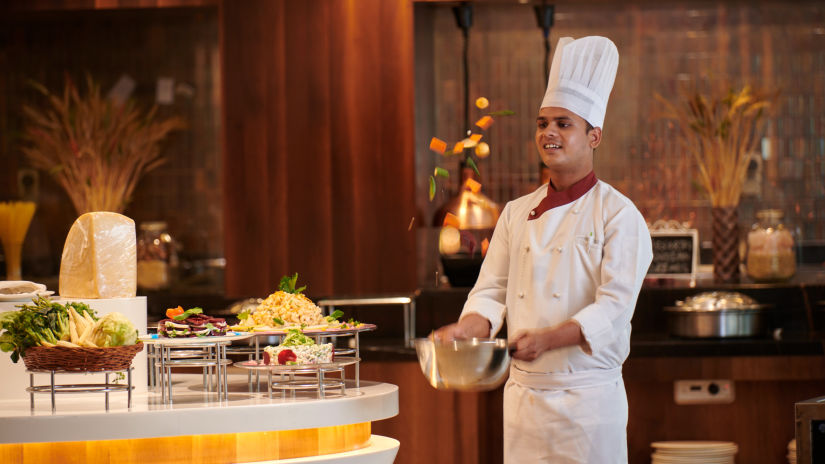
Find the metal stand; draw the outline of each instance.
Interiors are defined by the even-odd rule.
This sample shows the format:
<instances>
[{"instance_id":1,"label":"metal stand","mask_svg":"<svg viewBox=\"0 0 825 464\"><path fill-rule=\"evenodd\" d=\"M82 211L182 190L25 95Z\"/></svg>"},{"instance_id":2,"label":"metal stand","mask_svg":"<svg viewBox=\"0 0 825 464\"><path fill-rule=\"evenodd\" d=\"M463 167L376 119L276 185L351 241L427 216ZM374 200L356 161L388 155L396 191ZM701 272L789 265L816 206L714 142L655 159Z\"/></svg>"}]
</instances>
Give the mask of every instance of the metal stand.
<instances>
[{"instance_id":1,"label":"metal stand","mask_svg":"<svg viewBox=\"0 0 825 464\"><path fill-rule=\"evenodd\" d=\"M360 330L354 329L348 331L325 333L315 333L311 334L317 344L327 339L336 339L340 337L345 337L354 336L354 346L351 348L338 348L333 346L335 357L350 355L354 355L355 359L360 360ZM263 332L253 333L254 345L254 359L257 363L261 363L261 349L259 339L262 336L273 336L272 333ZM249 392L253 391L260 392L260 372L255 369L255 387L253 387L252 380L252 372L248 372ZM357 389L360 389L360 362L355 362L355 374L354 378ZM278 334L279 343L284 337Z\"/></svg>"},{"instance_id":2,"label":"metal stand","mask_svg":"<svg viewBox=\"0 0 825 464\"><path fill-rule=\"evenodd\" d=\"M416 315L415 306L415 296L403 295L401 296L367 297L365 298L339 298L318 300L317 305L328 314L332 314L336 307L345 306L368 306L391 305L401 305L403 311L404 339L405 346L412 347L415 336Z\"/></svg>"},{"instance_id":3,"label":"metal stand","mask_svg":"<svg viewBox=\"0 0 825 464\"><path fill-rule=\"evenodd\" d=\"M56 394L77 393L91 393L104 392L105 396L105 411L109 410L109 392L127 391L127 408L131 410L132 398L132 371L134 368L130 366L129 368L120 370L94 371L71 371L49 370L27 370L30 376L30 386L26 388L30 395L30 407L33 412L35 408L34 393L49 393L51 397L51 409L52 413L56 413ZM104 384L76 384L60 385L55 383L55 374L105 374ZM109 382L109 374L126 372L127 382L126 386ZM34 385L34 373L46 373L50 374L50 385Z\"/></svg>"},{"instance_id":4,"label":"metal stand","mask_svg":"<svg viewBox=\"0 0 825 464\"><path fill-rule=\"evenodd\" d=\"M296 398L296 392L302 390L316 390L318 399L326 398L327 392L331 389L339 389L341 396L346 395L346 382L345 367L352 365L358 365L360 358L354 357L341 357L330 363L318 365L298 365L290 366L261 364L260 361L250 361L235 363L236 367L253 370L258 373L262 370L266 371L268 389L267 390L269 398L273 398L273 390L281 390L281 399L286 399L289 391L292 399ZM328 375L338 373L337 379Z\"/></svg>"},{"instance_id":5,"label":"metal stand","mask_svg":"<svg viewBox=\"0 0 825 464\"><path fill-rule=\"evenodd\" d=\"M172 367L203 367L203 374L204 390L212 392L213 372L215 377L216 389L219 401L228 399L228 384L226 366L233 363L227 359L226 350L231 341L223 340L216 340L199 343L192 343L184 345L159 344L155 347L158 351L157 356L160 360L155 362L153 368L158 368L162 399L164 403L173 404L171 379Z\"/></svg>"}]
</instances>

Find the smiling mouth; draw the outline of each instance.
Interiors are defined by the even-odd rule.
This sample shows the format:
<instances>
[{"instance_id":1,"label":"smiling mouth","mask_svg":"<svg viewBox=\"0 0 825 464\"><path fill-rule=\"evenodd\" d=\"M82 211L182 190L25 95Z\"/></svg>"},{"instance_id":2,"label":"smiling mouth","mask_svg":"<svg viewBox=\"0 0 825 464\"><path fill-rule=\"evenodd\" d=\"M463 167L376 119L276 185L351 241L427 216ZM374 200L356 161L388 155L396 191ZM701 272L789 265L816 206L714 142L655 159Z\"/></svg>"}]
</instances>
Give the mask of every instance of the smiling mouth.
<instances>
[{"instance_id":1,"label":"smiling mouth","mask_svg":"<svg viewBox=\"0 0 825 464\"><path fill-rule=\"evenodd\" d=\"M543 145L544 150L545 149L557 149L561 148L561 146L556 144L547 143Z\"/></svg>"}]
</instances>

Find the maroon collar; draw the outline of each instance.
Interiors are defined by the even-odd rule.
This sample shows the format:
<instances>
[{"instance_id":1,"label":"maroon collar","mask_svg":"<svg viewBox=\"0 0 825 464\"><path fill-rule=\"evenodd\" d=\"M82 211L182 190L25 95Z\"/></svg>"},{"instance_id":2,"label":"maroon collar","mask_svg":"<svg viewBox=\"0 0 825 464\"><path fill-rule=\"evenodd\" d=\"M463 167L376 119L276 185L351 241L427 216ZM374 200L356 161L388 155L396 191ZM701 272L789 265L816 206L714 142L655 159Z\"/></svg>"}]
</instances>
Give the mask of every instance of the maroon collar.
<instances>
[{"instance_id":1,"label":"maroon collar","mask_svg":"<svg viewBox=\"0 0 825 464\"><path fill-rule=\"evenodd\" d=\"M552 185L552 181L549 181L547 195L541 201L537 207L529 212L528 220L533 220L538 218L545 212L556 207L564 205L572 202L579 198L589 191L598 181L593 170L588 175L575 183L565 190L561 191L555 191Z\"/></svg>"}]
</instances>

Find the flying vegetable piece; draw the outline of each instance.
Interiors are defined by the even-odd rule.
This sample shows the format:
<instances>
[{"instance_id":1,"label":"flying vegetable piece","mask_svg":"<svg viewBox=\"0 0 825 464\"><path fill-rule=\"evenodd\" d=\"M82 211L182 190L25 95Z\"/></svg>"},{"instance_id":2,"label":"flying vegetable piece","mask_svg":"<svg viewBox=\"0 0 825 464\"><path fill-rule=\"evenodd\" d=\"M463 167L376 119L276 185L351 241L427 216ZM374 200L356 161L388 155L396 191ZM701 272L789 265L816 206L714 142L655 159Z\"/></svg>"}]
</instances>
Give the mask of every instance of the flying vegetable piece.
<instances>
[{"instance_id":1,"label":"flying vegetable piece","mask_svg":"<svg viewBox=\"0 0 825 464\"><path fill-rule=\"evenodd\" d=\"M469 138L472 142L477 143L482 139L483 135L481 134L471 134L469 137Z\"/></svg>"},{"instance_id":2,"label":"flying vegetable piece","mask_svg":"<svg viewBox=\"0 0 825 464\"><path fill-rule=\"evenodd\" d=\"M480 97L476 99L475 103L478 109L486 109L489 105L489 100L484 97Z\"/></svg>"},{"instance_id":3,"label":"flying vegetable piece","mask_svg":"<svg viewBox=\"0 0 825 464\"><path fill-rule=\"evenodd\" d=\"M490 239L486 238L481 242L481 251L482 257L486 256L487 251L489 247L489 240Z\"/></svg>"},{"instance_id":4,"label":"flying vegetable piece","mask_svg":"<svg viewBox=\"0 0 825 464\"><path fill-rule=\"evenodd\" d=\"M476 164L475 163L472 158L468 156L465 161L467 165L471 168L472 168L476 175L480 177L480 174Z\"/></svg>"},{"instance_id":5,"label":"flying vegetable piece","mask_svg":"<svg viewBox=\"0 0 825 464\"><path fill-rule=\"evenodd\" d=\"M455 144L452 150L452 154L458 154L464 151L464 143L460 141Z\"/></svg>"},{"instance_id":6,"label":"flying vegetable piece","mask_svg":"<svg viewBox=\"0 0 825 464\"><path fill-rule=\"evenodd\" d=\"M487 130L493 123L494 122L492 117L488 115L485 115L475 123L475 124L483 130Z\"/></svg>"},{"instance_id":7,"label":"flying vegetable piece","mask_svg":"<svg viewBox=\"0 0 825 464\"><path fill-rule=\"evenodd\" d=\"M447 146L446 142L435 137L434 136L431 140L429 147L432 150L438 153L443 155L445 153Z\"/></svg>"},{"instance_id":8,"label":"flying vegetable piece","mask_svg":"<svg viewBox=\"0 0 825 464\"><path fill-rule=\"evenodd\" d=\"M439 236L439 250L442 255L452 255L459 252L461 245L461 234L459 230L452 226L444 226L441 230Z\"/></svg>"},{"instance_id":9,"label":"flying vegetable piece","mask_svg":"<svg viewBox=\"0 0 825 464\"><path fill-rule=\"evenodd\" d=\"M490 148L488 144L484 142L483 142L479 144L478 144L475 149L475 153L478 157L482 159L487 157L490 153Z\"/></svg>"},{"instance_id":10,"label":"flying vegetable piece","mask_svg":"<svg viewBox=\"0 0 825 464\"><path fill-rule=\"evenodd\" d=\"M433 201L436 191L436 185L435 180L433 176L429 176L429 201Z\"/></svg>"},{"instance_id":11,"label":"flying vegetable piece","mask_svg":"<svg viewBox=\"0 0 825 464\"><path fill-rule=\"evenodd\" d=\"M473 179L472 178L468 178L465 182L465 187L469 189L470 191L474 193L478 193L481 189L481 184Z\"/></svg>"},{"instance_id":12,"label":"flying vegetable piece","mask_svg":"<svg viewBox=\"0 0 825 464\"><path fill-rule=\"evenodd\" d=\"M515 112L511 110L502 110L500 111L499 111L488 113L488 115L493 116L510 116L515 114Z\"/></svg>"},{"instance_id":13,"label":"flying vegetable piece","mask_svg":"<svg viewBox=\"0 0 825 464\"><path fill-rule=\"evenodd\" d=\"M436 177L441 177L448 178L449 176L449 171L441 167L435 167L433 176Z\"/></svg>"},{"instance_id":14,"label":"flying vegetable piece","mask_svg":"<svg viewBox=\"0 0 825 464\"><path fill-rule=\"evenodd\" d=\"M447 212L445 216L443 223L443 226L452 226L458 229L460 228L460 222L459 218L455 215L451 213Z\"/></svg>"}]
</instances>

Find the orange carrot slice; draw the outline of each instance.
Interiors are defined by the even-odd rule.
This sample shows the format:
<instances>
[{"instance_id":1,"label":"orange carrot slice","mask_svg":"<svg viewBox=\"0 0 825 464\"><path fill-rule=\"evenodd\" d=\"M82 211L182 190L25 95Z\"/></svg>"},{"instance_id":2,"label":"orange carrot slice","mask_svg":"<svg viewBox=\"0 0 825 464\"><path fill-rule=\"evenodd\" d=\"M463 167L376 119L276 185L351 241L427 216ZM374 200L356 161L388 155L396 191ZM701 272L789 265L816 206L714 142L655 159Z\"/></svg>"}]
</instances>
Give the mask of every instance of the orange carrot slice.
<instances>
[{"instance_id":1,"label":"orange carrot slice","mask_svg":"<svg viewBox=\"0 0 825 464\"><path fill-rule=\"evenodd\" d=\"M482 118L478 120L475 124L483 130L487 130L493 123L494 122L492 117L488 116L483 116Z\"/></svg>"},{"instance_id":2,"label":"orange carrot slice","mask_svg":"<svg viewBox=\"0 0 825 464\"><path fill-rule=\"evenodd\" d=\"M434 136L431 140L429 147L432 150L441 154L445 153L447 147L447 143L435 137Z\"/></svg>"},{"instance_id":3,"label":"orange carrot slice","mask_svg":"<svg viewBox=\"0 0 825 464\"><path fill-rule=\"evenodd\" d=\"M470 191L474 193L478 193L480 190L482 185L478 182L471 178L468 178L465 182L465 187L467 187Z\"/></svg>"},{"instance_id":4,"label":"orange carrot slice","mask_svg":"<svg viewBox=\"0 0 825 464\"><path fill-rule=\"evenodd\" d=\"M443 226L452 226L456 228L460 228L460 223L459 218L455 215L451 213L448 212L445 217L443 222Z\"/></svg>"}]
</instances>

